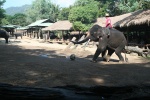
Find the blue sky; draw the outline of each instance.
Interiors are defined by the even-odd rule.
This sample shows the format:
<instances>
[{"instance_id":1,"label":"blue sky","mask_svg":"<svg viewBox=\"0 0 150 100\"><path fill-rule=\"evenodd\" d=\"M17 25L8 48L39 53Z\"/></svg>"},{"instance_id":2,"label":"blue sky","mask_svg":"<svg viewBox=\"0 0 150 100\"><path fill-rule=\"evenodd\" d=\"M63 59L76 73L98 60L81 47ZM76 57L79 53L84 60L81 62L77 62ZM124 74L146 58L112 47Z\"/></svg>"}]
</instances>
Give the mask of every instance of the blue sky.
<instances>
[{"instance_id":1,"label":"blue sky","mask_svg":"<svg viewBox=\"0 0 150 100\"><path fill-rule=\"evenodd\" d=\"M34 0L6 0L6 1L3 6L4 10L5 9L9 7L19 7L26 4L32 4L33 1L36 1ZM60 6L61 7L69 7L69 5L71 5L77 0L51 0L52 2Z\"/></svg>"}]
</instances>

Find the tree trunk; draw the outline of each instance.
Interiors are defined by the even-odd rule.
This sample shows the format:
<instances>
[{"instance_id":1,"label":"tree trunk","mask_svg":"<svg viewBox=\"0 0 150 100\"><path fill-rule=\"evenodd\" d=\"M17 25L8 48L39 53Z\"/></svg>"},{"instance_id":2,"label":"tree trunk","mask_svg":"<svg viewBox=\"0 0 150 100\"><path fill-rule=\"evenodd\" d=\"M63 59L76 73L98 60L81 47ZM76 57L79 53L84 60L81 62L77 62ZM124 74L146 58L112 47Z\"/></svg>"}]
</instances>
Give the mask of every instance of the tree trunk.
<instances>
[{"instance_id":1,"label":"tree trunk","mask_svg":"<svg viewBox=\"0 0 150 100\"><path fill-rule=\"evenodd\" d=\"M147 47L146 49L144 48L139 48L138 46L132 47L134 46L126 46L125 48L127 53L131 53L132 52L136 53L140 56L147 57L150 52L150 51Z\"/></svg>"}]
</instances>

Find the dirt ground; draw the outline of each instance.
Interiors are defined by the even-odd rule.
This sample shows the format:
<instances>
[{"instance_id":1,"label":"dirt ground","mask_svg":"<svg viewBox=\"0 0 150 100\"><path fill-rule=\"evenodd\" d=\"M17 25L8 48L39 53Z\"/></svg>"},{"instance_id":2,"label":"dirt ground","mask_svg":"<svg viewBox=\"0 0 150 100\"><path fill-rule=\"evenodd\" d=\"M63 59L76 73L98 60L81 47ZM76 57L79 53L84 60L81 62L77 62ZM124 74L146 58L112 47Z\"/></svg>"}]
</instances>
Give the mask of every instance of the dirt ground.
<instances>
[{"instance_id":1,"label":"dirt ground","mask_svg":"<svg viewBox=\"0 0 150 100\"><path fill-rule=\"evenodd\" d=\"M17 40L11 39L9 44L5 44L3 39L0 40L0 83L7 83L15 85L27 86L40 87L50 87L70 85L86 86L90 87L91 86L124 86L133 85L137 86L144 85L150 85L150 60L141 57L133 54L127 54L129 62L123 63L119 63L116 55L114 53L111 58L110 62L103 62L100 56L98 59L98 63L94 63L90 62L96 49L96 46L87 46L84 51L79 45L76 49L69 48L71 49L65 49L69 45L63 44L53 43L44 42L38 39L31 39L24 36L23 39L18 38ZM76 54L76 58L73 62L67 57L72 54Z\"/></svg>"}]
</instances>

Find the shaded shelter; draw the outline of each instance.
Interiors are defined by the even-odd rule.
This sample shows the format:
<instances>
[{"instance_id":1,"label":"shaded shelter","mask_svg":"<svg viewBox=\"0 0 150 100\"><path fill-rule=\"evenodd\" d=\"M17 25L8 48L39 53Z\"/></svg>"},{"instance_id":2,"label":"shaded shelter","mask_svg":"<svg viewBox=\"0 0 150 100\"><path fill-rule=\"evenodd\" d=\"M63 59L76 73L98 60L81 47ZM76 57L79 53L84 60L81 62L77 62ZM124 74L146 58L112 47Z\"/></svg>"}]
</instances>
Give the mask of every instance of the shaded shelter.
<instances>
[{"instance_id":1,"label":"shaded shelter","mask_svg":"<svg viewBox=\"0 0 150 100\"><path fill-rule=\"evenodd\" d=\"M5 25L0 27L3 28L8 32L11 34L9 35L12 35L13 37L15 29L21 26L15 25Z\"/></svg>"},{"instance_id":2,"label":"shaded shelter","mask_svg":"<svg viewBox=\"0 0 150 100\"><path fill-rule=\"evenodd\" d=\"M27 30L29 30L29 27L27 26L22 27L16 28L16 33L23 33L23 36L26 36L27 34Z\"/></svg>"},{"instance_id":3,"label":"shaded shelter","mask_svg":"<svg viewBox=\"0 0 150 100\"><path fill-rule=\"evenodd\" d=\"M62 38L64 41L65 37L67 40L70 35L70 33L69 32L73 30L73 26L71 22L67 20L62 20L64 21L58 21L53 24L53 25L43 28L42 31L49 31L47 32L56 31L61 31L62 32L61 36L62 34ZM68 37L66 37L66 36L67 36Z\"/></svg>"}]
</instances>

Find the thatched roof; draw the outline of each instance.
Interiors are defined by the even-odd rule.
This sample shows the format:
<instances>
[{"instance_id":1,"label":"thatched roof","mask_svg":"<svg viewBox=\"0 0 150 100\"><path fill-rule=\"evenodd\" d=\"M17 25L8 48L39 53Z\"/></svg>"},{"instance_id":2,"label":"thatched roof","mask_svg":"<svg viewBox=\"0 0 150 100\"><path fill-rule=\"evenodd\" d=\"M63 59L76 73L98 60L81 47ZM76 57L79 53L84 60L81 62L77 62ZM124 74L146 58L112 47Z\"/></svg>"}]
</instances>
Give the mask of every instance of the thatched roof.
<instances>
[{"instance_id":1,"label":"thatched roof","mask_svg":"<svg viewBox=\"0 0 150 100\"><path fill-rule=\"evenodd\" d=\"M101 18L97 18L96 22L93 24L96 25L96 24L101 26L104 27L105 27L105 23L104 25L105 21L105 17L99 17Z\"/></svg>"},{"instance_id":2,"label":"thatched roof","mask_svg":"<svg viewBox=\"0 0 150 100\"><path fill-rule=\"evenodd\" d=\"M117 26L115 24L124 19L125 18L126 18L132 14L129 13L127 14L120 15L118 16L110 17L113 27ZM105 27L105 19L106 21L105 17L100 17L99 19L98 17L96 23L93 24L97 24L103 27Z\"/></svg>"},{"instance_id":3,"label":"thatched roof","mask_svg":"<svg viewBox=\"0 0 150 100\"><path fill-rule=\"evenodd\" d=\"M72 23L67 20L63 20L65 21L58 21L53 24L52 25L42 29L43 30L48 30L52 31L57 30L61 31L66 30L72 30Z\"/></svg>"},{"instance_id":4,"label":"thatched roof","mask_svg":"<svg viewBox=\"0 0 150 100\"><path fill-rule=\"evenodd\" d=\"M150 25L150 9L146 9L148 10L140 10L130 13L119 16L117 17L123 17L127 15L128 16L123 19L115 23L114 22L114 27L127 27L132 26L145 24Z\"/></svg>"}]
</instances>

